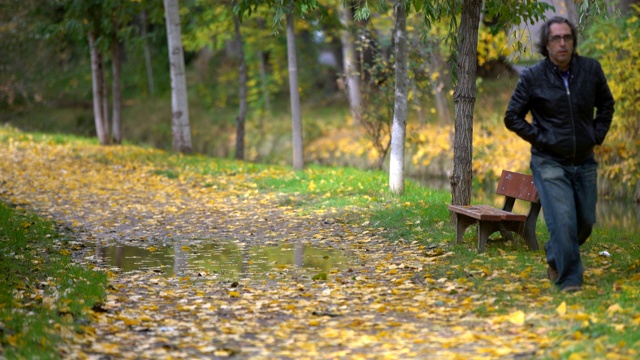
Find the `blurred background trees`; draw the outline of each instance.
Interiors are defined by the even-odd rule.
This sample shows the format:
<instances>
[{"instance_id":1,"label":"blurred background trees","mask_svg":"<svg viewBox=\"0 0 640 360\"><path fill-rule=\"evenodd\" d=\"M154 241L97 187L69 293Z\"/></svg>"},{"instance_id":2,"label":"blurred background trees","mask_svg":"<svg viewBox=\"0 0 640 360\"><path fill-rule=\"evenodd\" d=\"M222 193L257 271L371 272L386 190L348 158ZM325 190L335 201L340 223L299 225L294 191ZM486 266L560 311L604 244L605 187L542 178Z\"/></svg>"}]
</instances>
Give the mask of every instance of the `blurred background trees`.
<instances>
[{"instance_id":1,"label":"blurred background trees","mask_svg":"<svg viewBox=\"0 0 640 360\"><path fill-rule=\"evenodd\" d=\"M163 4L149 1L6 0L0 6L0 121L28 130L71 133L98 137L102 143L132 142L172 150L170 65ZM293 151L291 94L286 31L286 8L274 8L269 1L232 1L186 0L179 1L193 151L219 157L237 157L252 161L293 164ZM295 37L303 162L387 169L394 106L395 62L394 20L391 6L371 9L359 0L295 0ZM555 12L577 20L581 33L580 52L600 59L617 102L614 127L604 146L600 148L602 194L640 198L638 151L638 104L638 13L638 1L584 0L554 0ZM459 11L425 20L429 2L420 2L424 7L406 14L407 66L406 175L410 177L450 176L453 169L453 91L456 84L452 66L455 44L451 40L458 23ZM528 146L503 130L502 120L507 100L516 82L518 69L540 59L531 46L537 34L535 25L525 25L524 16L505 20L510 1L485 2L481 13L477 61L477 97L473 114L473 178L479 183L496 176L502 168L527 171ZM91 48L99 58L100 69L92 73ZM237 30L234 26L234 14L240 14ZM93 85L101 72L104 80ZM441 4L459 4L452 0ZM245 13L236 11L244 5Z\"/></svg>"}]
</instances>

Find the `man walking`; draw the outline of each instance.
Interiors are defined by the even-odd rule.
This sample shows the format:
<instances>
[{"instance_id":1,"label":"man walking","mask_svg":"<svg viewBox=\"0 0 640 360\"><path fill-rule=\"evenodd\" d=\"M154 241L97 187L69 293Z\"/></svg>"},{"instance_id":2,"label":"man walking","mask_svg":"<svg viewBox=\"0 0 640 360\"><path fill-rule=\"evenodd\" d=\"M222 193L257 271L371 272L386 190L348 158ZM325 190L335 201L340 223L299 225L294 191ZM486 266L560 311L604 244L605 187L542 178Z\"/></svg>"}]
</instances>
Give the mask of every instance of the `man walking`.
<instances>
[{"instance_id":1,"label":"man walking","mask_svg":"<svg viewBox=\"0 0 640 360\"><path fill-rule=\"evenodd\" d=\"M564 292L580 291L583 281L583 268L579 248L590 235L594 224L597 195L597 164L594 158L594 146L602 144L610 127L614 110L614 101L601 66L597 60L581 56L576 53L578 42L576 28L570 21L562 17L553 17L546 21L541 30L538 48L545 59L524 70L511 98L504 120L506 127L531 144L531 168L542 206L545 220L550 236L545 248L549 278ZM524 118L531 112L531 123Z\"/></svg>"}]
</instances>

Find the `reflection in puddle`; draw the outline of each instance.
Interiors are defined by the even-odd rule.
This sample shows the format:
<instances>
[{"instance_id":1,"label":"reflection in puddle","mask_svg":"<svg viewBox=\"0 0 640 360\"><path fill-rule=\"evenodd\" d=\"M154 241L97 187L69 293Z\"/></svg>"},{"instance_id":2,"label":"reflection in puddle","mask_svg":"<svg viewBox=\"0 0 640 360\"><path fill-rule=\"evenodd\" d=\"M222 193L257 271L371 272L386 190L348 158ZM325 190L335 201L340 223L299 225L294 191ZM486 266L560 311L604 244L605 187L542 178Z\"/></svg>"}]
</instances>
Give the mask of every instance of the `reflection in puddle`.
<instances>
[{"instance_id":1,"label":"reflection in puddle","mask_svg":"<svg viewBox=\"0 0 640 360\"><path fill-rule=\"evenodd\" d=\"M272 273L289 269L308 270L312 275L319 272L328 273L333 269L341 269L347 267L347 259L341 251L333 249L315 247L302 244L286 244L279 246L255 246L249 247L242 244L231 242L206 243L202 242L187 246L176 242L165 246L159 245L155 247L143 248L119 244L105 247L97 246L95 250L95 258L107 265L119 267L124 271L145 270L155 271L165 276L181 275L203 272L211 275L216 274L220 280L239 280L244 278L259 279L266 279Z\"/></svg>"}]
</instances>

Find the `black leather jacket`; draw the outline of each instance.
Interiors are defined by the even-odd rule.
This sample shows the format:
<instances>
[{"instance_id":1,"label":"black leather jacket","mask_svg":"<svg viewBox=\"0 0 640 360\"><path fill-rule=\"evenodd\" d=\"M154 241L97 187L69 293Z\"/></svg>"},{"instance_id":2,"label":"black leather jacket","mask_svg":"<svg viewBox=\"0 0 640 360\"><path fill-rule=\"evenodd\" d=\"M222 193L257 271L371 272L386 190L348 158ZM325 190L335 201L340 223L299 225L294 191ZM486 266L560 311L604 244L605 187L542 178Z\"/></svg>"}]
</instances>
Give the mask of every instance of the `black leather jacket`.
<instances>
[{"instance_id":1,"label":"black leather jacket","mask_svg":"<svg viewBox=\"0 0 640 360\"><path fill-rule=\"evenodd\" d=\"M594 159L593 146L602 144L610 127L614 110L614 100L599 62L590 58L574 55L570 65L569 89L565 87L560 70L547 58L524 70L510 100L504 120L506 127L517 134L532 145L532 153L558 162L564 165L579 165ZM532 123L526 122L525 117L529 111L532 115Z\"/></svg>"}]
</instances>

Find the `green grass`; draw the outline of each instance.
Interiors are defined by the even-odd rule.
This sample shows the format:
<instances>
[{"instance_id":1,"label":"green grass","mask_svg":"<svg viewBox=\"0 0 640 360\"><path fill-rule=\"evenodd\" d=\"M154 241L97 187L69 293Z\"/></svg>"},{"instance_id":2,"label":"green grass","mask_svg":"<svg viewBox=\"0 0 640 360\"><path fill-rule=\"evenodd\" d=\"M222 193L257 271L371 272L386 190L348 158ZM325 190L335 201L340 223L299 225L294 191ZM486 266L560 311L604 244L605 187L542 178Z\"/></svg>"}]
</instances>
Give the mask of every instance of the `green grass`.
<instances>
[{"instance_id":1,"label":"green grass","mask_svg":"<svg viewBox=\"0 0 640 360\"><path fill-rule=\"evenodd\" d=\"M82 324L87 323L88 310L105 297L106 275L74 264L70 260L71 247L67 239L56 232L52 223L17 210L0 202L0 357L24 359L45 359L61 357L57 349L61 336L65 333L82 331Z\"/></svg>"}]
</instances>

